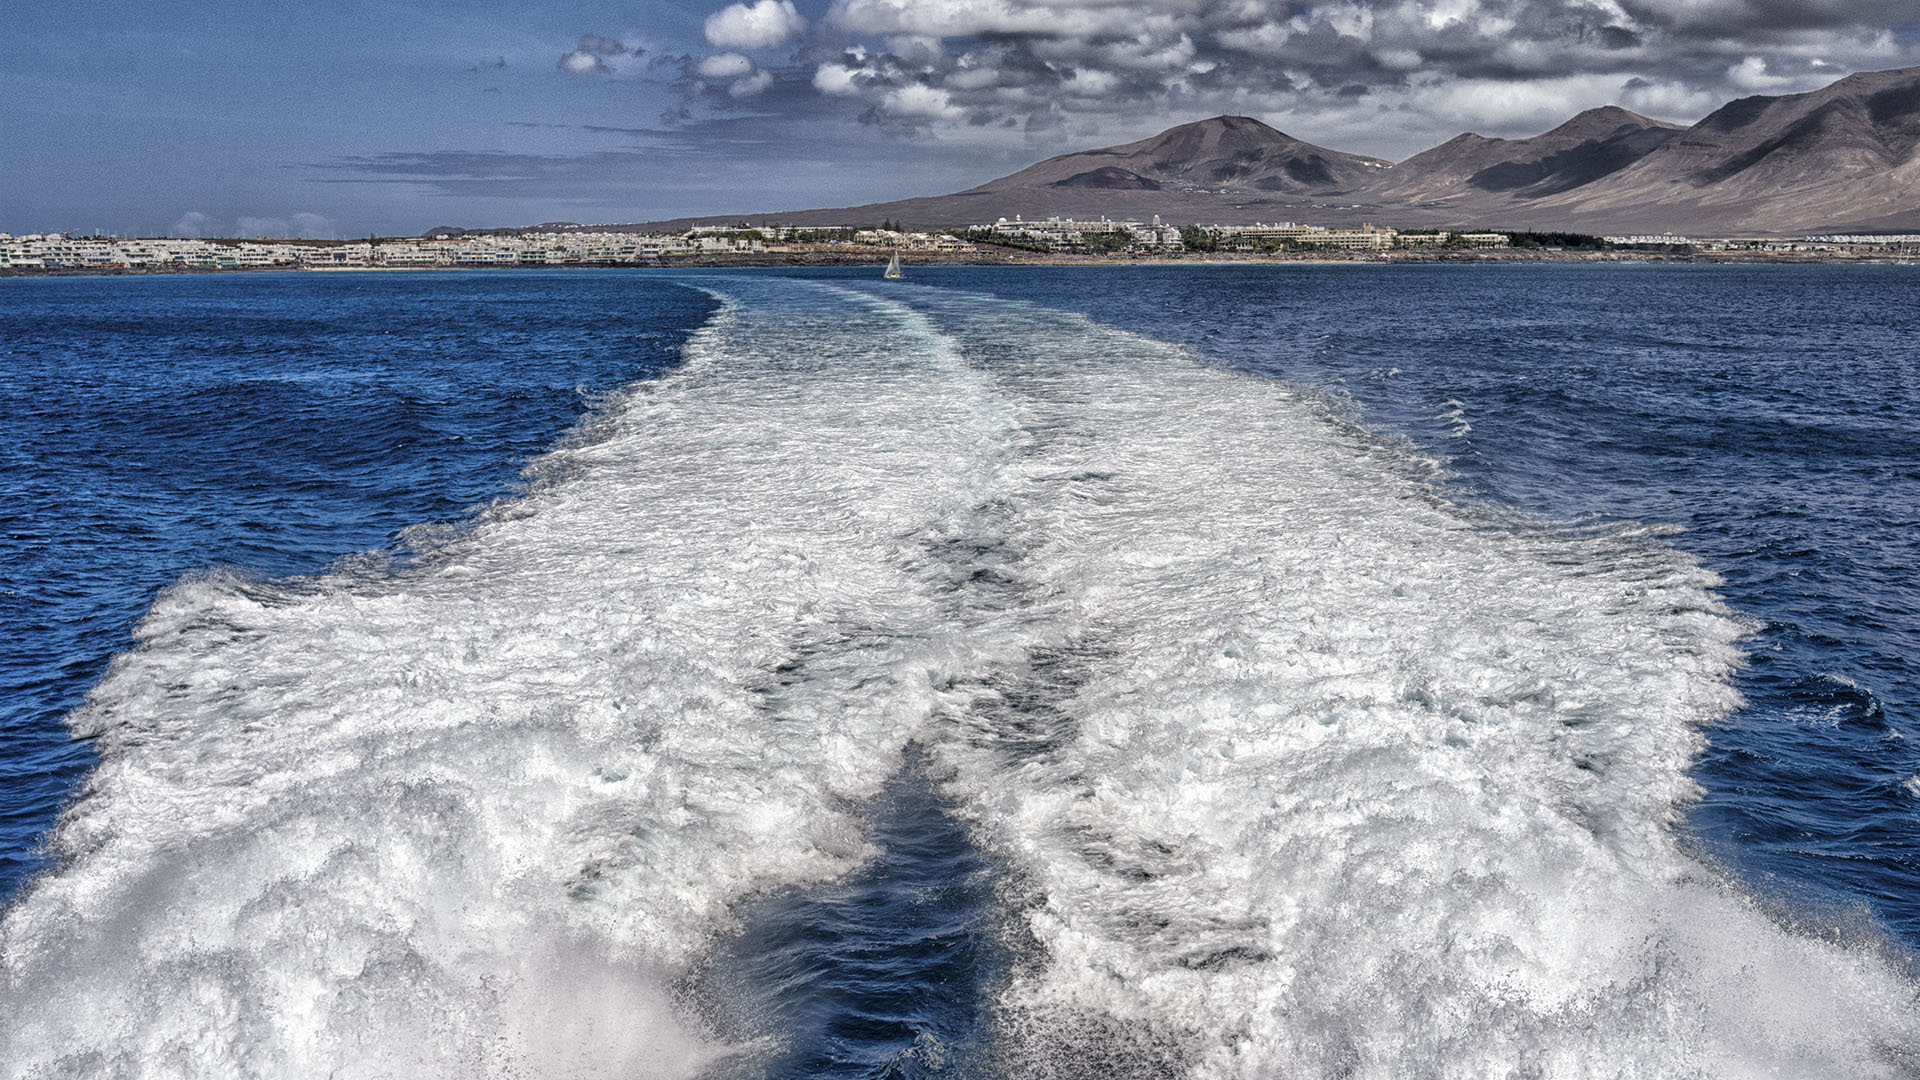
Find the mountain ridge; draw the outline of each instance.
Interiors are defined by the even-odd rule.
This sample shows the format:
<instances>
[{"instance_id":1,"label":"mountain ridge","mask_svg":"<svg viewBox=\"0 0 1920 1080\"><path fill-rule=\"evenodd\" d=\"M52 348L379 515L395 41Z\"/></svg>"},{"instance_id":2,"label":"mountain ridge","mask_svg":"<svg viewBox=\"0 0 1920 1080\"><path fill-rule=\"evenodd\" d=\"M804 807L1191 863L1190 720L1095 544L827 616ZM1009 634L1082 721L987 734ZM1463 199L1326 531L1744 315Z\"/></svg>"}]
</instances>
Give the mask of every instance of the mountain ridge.
<instances>
[{"instance_id":1,"label":"mountain ridge","mask_svg":"<svg viewBox=\"0 0 1920 1080\"><path fill-rule=\"evenodd\" d=\"M745 217L802 224L837 224L893 218L928 227L987 223L1001 217L1098 216L1229 224L1290 219L1332 225L1369 221L1412 227L1476 226L1601 232L1784 235L1828 231L1920 231L1920 67L1852 74L1810 93L1735 98L1690 126L1652 119L1614 104L1586 110L1540 135L1511 140L1464 133L1397 163L1308 143L1251 117L1226 114L1181 124L1135 142L1064 153L956 193L840 208L705 216L631 227L668 227Z\"/></svg>"}]
</instances>

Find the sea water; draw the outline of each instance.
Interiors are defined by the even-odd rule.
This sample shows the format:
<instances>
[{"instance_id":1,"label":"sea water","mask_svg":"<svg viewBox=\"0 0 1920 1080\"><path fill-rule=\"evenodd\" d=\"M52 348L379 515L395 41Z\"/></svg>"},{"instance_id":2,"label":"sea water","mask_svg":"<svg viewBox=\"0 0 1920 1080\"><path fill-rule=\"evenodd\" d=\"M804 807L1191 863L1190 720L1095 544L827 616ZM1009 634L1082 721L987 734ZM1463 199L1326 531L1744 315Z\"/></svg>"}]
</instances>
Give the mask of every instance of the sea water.
<instances>
[{"instance_id":1,"label":"sea water","mask_svg":"<svg viewBox=\"0 0 1920 1080\"><path fill-rule=\"evenodd\" d=\"M1914 319L1898 269L1283 268L1144 272L931 271L898 285L847 275L438 275L1 282L10 460L7 851L24 874L0 929L0 1065L9 1075L662 1076L1900 1076L1916 1068L1912 654Z\"/></svg>"}]
</instances>

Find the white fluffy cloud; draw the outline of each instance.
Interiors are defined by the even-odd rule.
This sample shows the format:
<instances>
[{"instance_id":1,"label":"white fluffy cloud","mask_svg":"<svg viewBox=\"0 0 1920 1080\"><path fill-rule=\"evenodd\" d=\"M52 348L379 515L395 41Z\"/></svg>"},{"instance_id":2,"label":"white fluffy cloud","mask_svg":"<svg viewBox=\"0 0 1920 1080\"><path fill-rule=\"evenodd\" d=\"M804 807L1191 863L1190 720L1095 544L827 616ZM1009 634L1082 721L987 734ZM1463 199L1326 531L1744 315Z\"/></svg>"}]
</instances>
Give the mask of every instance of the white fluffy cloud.
<instances>
[{"instance_id":1,"label":"white fluffy cloud","mask_svg":"<svg viewBox=\"0 0 1920 1080\"><path fill-rule=\"evenodd\" d=\"M696 70L702 77L716 79L726 79L749 75L754 71L754 65L750 59L740 53L726 52L707 57L698 64Z\"/></svg>"},{"instance_id":2,"label":"white fluffy cloud","mask_svg":"<svg viewBox=\"0 0 1920 1080\"><path fill-rule=\"evenodd\" d=\"M1606 74L1585 74L1523 81L1484 79L1459 79L1421 91L1427 111L1434 116L1453 115L1478 118L1473 126L1483 126L1495 132L1537 132L1552 128L1579 111L1616 100L1621 91L1621 79Z\"/></svg>"},{"instance_id":3,"label":"white fluffy cloud","mask_svg":"<svg viewBox=\"0 0 1920 1080\"><path fill-rule=\"evenodd\" d=\"M1093 68L1084 68L1075 71L1061 83L1061 89L1068 94L1085 97L1100 97L1114 92L1120 85L1120 79L1112 73Z\"/></svg>"},{"instance_id":4,"label":"white fluffy cloud","mask_svg":"<svg viewBox=\"0 0 1920 1080\"><path fill-rule=\"evenodd\" d=\"M770 72L758 71L734 81L728 88L728 94L737 99L756 96L764 92L774 81Z\"/></svg>"},{"instance_id":5,"label":"white fluffy cloud","mask_svg":"<svg viewBox=\"0 0 1920 1080\"><path fill-rule=\"evenodd\" d=\"M1682 81L1633 77L1623 84L1617 101L1621 106L1646 115L1665 118L1690 118L1702 116L1723 102L1719 96L1708 90L1689 85Z\"/></svg>"},{"instance_id":6,"label":"white fluffy cloud","mask_svg":"<svg viewBox=\"0 0 1920 1080\"><path fill-rule=\"evenodd\" d=\"M858 88L854 81L854 70L839 63L822 64L815 72L812 81L814 88L824 94L836 96L846 96L858 93Z\"/></svg>"},{"instance_id":7,"label":"white fluffy cloud","mask_svg":"<svg viewBox=\"0 0 1920 1080\"><path fill-rule=\"evenodd\" d=\"M806 31L808 22L797 10L791 0L757 0L753 4L735 3L707 17L704 27L706 39L712 45L724 48L761 49L779 47Z\"/></svg>"},{"instance_id":8,"label":"white fluffy cloud","mask_svg":"<svg viewBox=\"0 0 1920 1080\"><path fill-rule=\"evenodd\" d=\"M923 84L909 84L887 94L885 101L889 111L897 116L947 120L960 118L961 112L953 103L945 90Z\"/></svg>"},{"instance_id":9,"label":"white fluffy cloud","mask_svg":"<svg viewBox=\"0 0 1920 1080\"><path fill-rule=\"evenodd\" d=\"M1752 93L1769 94L1789 93L1811 89L1829 82L1843 72L1805 69L1782 74L1774 71L1764 57L1750 55L1728 68L1726 77L1729 84L1740 90Z\"/></svg>"}]
</instances>

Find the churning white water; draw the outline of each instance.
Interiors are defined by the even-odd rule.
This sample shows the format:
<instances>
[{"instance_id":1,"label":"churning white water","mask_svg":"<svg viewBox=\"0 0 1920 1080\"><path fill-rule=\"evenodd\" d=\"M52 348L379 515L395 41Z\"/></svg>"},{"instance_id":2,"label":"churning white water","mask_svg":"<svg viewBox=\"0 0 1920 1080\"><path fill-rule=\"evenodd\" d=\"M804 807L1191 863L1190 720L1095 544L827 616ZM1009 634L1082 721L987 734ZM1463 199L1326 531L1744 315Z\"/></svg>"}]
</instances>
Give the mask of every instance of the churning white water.
<instances>
[{"instance_id":1,"label":"churning white water","mask_svg":"<svg viewBox=\"0 0 1920 1080\"><path fill-rule=\"evenodd\" d=\"M1548 532L1448 504L1418 461L1359 432L1284 385L1212 371L1172 347L1028 305L906 288L880 294L816 283L728 279L726 308L690 344L684 369L632 391L535 468L531 488L400 565L362 559L298 582L196 577L168 591L72 724L97 739L102 763L56 833L60 870L36 881L0 924L0 1076L669 1077L728 1071L757 1051L709 1029L682 988L748 896L850 872L868 855L862 810L917 742L932 776L1000 866L1015 968L994 1005L1000 1075L1866 1077L1920 1071L1914 982L1871 942L1799 934L1685 854L1674 836L1702 726L1729 711L1739 625L1711 596L1711 576L1652 535Z\"/></svg>"}]
</instances>

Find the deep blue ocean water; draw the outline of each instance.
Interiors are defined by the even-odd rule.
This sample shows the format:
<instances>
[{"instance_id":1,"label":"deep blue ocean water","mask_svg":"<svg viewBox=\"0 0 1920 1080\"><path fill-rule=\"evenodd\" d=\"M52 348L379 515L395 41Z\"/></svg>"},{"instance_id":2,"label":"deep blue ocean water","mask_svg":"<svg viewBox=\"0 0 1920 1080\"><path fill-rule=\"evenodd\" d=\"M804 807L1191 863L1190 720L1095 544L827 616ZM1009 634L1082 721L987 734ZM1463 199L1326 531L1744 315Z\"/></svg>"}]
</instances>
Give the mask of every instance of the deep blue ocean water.
<instances>
[{"instance_id":1,"label":"deep blue ocean water","mask_svg":"<svg viewBox=\"0 0 1920 1080\"><path fill-rule=\"evenodd\" d=\"M600 394L672 366L687 331L714 308L706 293L643 278L274 275L242 278L19 279L6 281L0 300L0 501L6 508L0 579L0 895L10 895L38 864L37 841L91 763L86 746L68 739L60 721L129 641L130 629L160 588L187 574L222 568L265 577L310 574L353 552L394 549L409 527L459 520L469 508L511 491L524 464L567 432Z\"/></svg>"},{"instance_id":2,"label":"deep blue ocean water","mask_svg":"<svg viewBox=\"0 0 1920 1080\"><path fill-rule=\"evenodd\" d=\"M1339 267L1078 269L951 268L916 271L907 296L968 292L1024 301L1188 348L1210 363L1301 387L1408 455L1438 462L1446 495L1577 533L1638 521L1721 576L1720 597L1754 625L1735 684L1747 704L1712 728L1693 775L1706 793L1683 824L1686 839L1810 925L1878 925L1908 950L1920 948L1920 538L1920 275L1901 267ZM36 846L93 761L62 727L165 585L216 568L266 580L313 573L369 550L405 561L408 529L461 521L470 508L516 492L522 466L561 439L609 392L674 368L683 344L719 307L703 288L781 275L612 272L0 280L0 505L6 506L0 580L0 897L43 866ZM1012 961L994 912L994 871L914 763L868 808L878 857L850 879L756 899L714 961L721 1026L783 1033L754 1076L880 1076L984 1071L988 1002ZM870 288L865 272L798 275Z\"/></svg>"}]
</instances>

